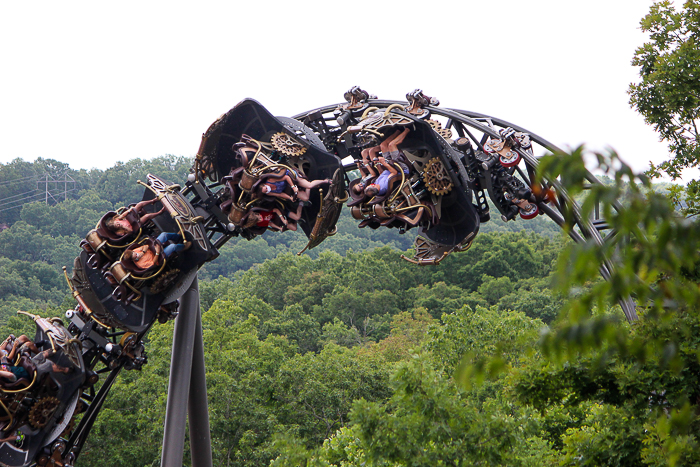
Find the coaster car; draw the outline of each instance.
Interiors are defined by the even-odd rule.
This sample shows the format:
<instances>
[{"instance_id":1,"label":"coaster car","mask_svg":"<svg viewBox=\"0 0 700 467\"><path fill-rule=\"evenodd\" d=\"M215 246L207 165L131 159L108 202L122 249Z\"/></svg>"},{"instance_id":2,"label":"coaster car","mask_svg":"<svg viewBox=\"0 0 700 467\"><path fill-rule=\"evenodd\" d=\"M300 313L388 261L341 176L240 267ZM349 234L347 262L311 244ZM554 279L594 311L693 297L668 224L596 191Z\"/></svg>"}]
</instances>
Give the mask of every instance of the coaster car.
<instances>
[{"instance_id":1,"label":"coaster car","mask_svg":"<svg viewBox=\"0 0 700 467\"><path fill-rule=\"evenodd\" d=\"M415 227L419 228L414 259L404 258L417 264L438 264L449 252L465 250L478 232L480 220L472 201L471 189L456 176L455 169L459 156L455 156L434 122L418 118L399 105L393 105L386 109L366 110L362 118L348 126L341 137L352 140L352 145L361 148L361 158L356 158L361 177L350 182L348 192L352 200L348 204L355 219L360 220L360 227L377 228L381 227L398 228L402 233Z\"/></svg>"},{"instance_id":2,"label":"coaster car","mask_svg":"<svg viewBox=\"0 0 700 467\"><path fill-rule=\"evenodd\" d=\"M33 342L24 336L16 339L13 347L11 337L3 343L3 358L11 357L13 361L7 363L2 366L16 375L16 381L10 382L6 372L0 378L0 465L15 467L32 465L36 459L48 458L52 445L64 432L76 413L82 388L86 380L86 370L79 344L57 318L47 319L27 313L19 312L32 317L38 327Z\"/></svg>"},{"instance_id":3,"label":"coaster car","mask_svg":"<svg viewBox=\"0 0 700 467\"><path fill-rule=\"evenodd\" d=\"M157 317L163 305L174 302L193 279L199 266L219 255L210 242L200 216L181 193L179 185L172 185L149 173L147 183L139 182L147 188L142 201L128 208L105 214L95 229L89 232L81 244L83 251L75 261L71 285L80 304L93 319L102 326L137 332L147 330Z\"/></svg>"},{"instance_id":4,"label":"coaster car","mask_svg":"<svg viewBox=\"0 0 700 467\"><path fill-rule=\"evenodd\" d=\"M272 116L262 105L251 99L246 99L215 121L203 136L193 171L200 186L208 178L215 186L224 185L217 197L218 206L229 223L231 233L249 239L268 230L295 230L299 225L310 240L307 248L313 247L335 232L335 226L345 199L345 182L339 158L328 152L316 134L297 120Z\"/></svg>"},{"instance_id":5,"label":"coaster car","mask_svg":"<svg viewBox=\"0 0 700 467\"><path fill-rule=\"evenodd\" d=\"M522 219L531 220L539 214L539 209L536 203L536 197L531 188L514 176L514 171L521 160L521 156L516 149L531 155L532 151L530 137L525 133L516 131L508 127L498 130L499 137L489 137L483 147L483 152L478 153L477 157L482 161L482 169L474 176L479 180L478 184L488 192L492 201L501 213L504 220L511 220L519 214Z\"/></svg>"}]
</instances>

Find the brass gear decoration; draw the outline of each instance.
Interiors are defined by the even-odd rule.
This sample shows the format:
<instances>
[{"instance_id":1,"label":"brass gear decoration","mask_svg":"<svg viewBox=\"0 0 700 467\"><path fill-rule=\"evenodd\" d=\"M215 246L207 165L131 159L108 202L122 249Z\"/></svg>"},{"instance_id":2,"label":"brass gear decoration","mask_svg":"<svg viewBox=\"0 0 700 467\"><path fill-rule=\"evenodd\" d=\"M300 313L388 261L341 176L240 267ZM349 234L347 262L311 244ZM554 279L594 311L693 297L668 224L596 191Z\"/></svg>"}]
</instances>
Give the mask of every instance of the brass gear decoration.
<instances>
[{"instance_id":1,"label":"brass gear decoration","mask_svg":"<svg viewBox=\"0 0 700 467\"><path fill-rule=\"evenodd\" d=\"M75 427L76 422L75 421L75 416L73 416L70 420L68 424L60 436L65 439L67 440L69 439L72 432Z\"/></svg>"},{"instance_id":2,"label":"brass gear decoration","mask_svg":"<svg viewBox=\"0 0 700 467\"><path fill-rule=\"evenodd\" d=\"M271 140L272 146L283 154L289 156L301 156L306 152L306 148L287 133L279 132L272 135Z\"/></svg>"},{"instance_id":3,"label":"brass gear decoration","mask_svg":"<svg viewBox=\"0 0 700 467\"><path fill-rule=\"evenodd\" d=\"M451 139L452 137L452 131L449 129L444 129L442 128L442 124L438 121L430 119L429 119L427 120L426 120L430 125L434 131L441 135L444 139Z\"/></svg>"},{"instance_id":4,"label":"brass gear decoration","mask_svg":"<svg viewBox=\"0 0 700 467\"><path fill-rule=\"evenodd\" d=\"M29 412L29 422L34 428L39 429L46 426L51 417L59 406L60 402L57 398L48 396L50 397L44 397L35 402Z\"/></svg>"},{"instance_id":5,"label":"brass gear decoration","mask_svg":"<svg viewBox=\"0 0 700 467\"><path fill-rule=\"evenodd\" d=\"M446 169L439 158L435 157L428 161L424 169L422 176L428 190L435 195L444 195L450 192L453 186L450 176Z\"/></svg>"}]
</instances>

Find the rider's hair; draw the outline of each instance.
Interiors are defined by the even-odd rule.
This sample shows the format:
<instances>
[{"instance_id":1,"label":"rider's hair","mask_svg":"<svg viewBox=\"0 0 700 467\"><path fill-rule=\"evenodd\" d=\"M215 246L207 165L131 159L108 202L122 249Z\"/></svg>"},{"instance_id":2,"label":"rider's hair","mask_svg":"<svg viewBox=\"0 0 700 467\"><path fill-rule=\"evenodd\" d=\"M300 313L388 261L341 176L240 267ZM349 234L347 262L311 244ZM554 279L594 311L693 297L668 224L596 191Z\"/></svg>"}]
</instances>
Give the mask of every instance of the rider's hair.
<instances>
[{"instance_id":1,"label":"rider's hair","mask_svg":"<svg viewBox=\"0 0 700 467\"><path fill-rule=\"evenodd\" d=\"M379 192L379 187L375 184L370 184L364 191L365 195L370 196L374 196L378 194Z\"/></svg>"},{"instance_id":2,"label":"rider's hair","mask_svg":"<svg viewBox=\"0 0 700 467\"><path fill-rule=\"evenodd\" d=\"M252 227L256 224L258 223L261 218L259 214L256 212L251 212L247 217L245 224L244 223L243 228L248 228Z\"/></svg>"},{"instance_id":3,"label":"rider's hair","mask_svg":"<svg viewBox=\"0 0 700 467\"><path fill-rule=\"evenodd\" d=\"M105 221L105 226L111 230L115 231L119 229L119 226L115 224L115 217L117 216L113 216L109 218Z\"/></svg>"},{"instance_id":4,"label":"rider's hair","mask_svg":"<svg viewBox=\"0 0 700 467\"><path fill-rule=\"evenodd\" d=\"M116 215L109 218L105 221L105 226L110 230L115 233L119 235L125 235L131 233L125 227L116 223L117 217Z\"/></svg>"}]
</instances>

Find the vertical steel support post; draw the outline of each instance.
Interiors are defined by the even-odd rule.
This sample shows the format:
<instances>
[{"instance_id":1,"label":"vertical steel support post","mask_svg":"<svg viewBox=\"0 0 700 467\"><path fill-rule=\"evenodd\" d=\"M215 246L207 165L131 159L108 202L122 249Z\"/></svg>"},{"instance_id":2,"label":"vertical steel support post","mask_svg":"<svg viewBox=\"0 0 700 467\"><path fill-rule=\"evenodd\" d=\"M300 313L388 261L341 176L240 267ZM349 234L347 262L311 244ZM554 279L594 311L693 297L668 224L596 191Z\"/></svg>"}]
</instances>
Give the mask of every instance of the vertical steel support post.
<instances>
[{"instance_id":1,"label":"vertical steel support post","mask_svg":"<svg viewBox=\"0 0 700 467\"><path fill-rule=\"evenodd\" d=\"M190 447L192 467L212 467L212 457L206 381L201 315L198 299L197 304L195 339L193 352L188 405L188 411L190 442Z\"/></svg>"},{"instance_id":2,"label":"vertical steel support post","mask_svg":"<svg viewBox=\"0 0 700 467\"><path fill-rule=\"evenodd\" d=\"M183 463L185 425L189 408L192 465L198 467L212 467L211 449L206 388L198 281L196 277L180 300L180 311L175 323L172 352L161 461L161 467L181 467Z\"/></svg>"}]
</instances>

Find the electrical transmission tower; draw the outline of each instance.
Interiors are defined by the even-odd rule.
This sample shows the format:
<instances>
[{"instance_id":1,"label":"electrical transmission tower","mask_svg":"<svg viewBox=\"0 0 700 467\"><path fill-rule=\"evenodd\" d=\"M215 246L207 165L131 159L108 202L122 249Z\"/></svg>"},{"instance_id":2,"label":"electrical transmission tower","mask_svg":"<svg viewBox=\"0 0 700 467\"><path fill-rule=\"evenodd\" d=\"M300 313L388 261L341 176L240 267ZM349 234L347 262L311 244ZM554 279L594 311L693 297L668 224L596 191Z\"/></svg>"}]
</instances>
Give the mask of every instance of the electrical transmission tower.
<instances>
[{"instance_id":1,"label":"electrical transmission tower","mask_svg":"<svg viewBox=\"0 0 700 467\"><path fill-rule=\"evenodd\" d=\"M45 201L48 204L50 197L56 204L60 201L55 197L60 197L61 193L59 189L63 188L63 201L67 200L67 194L75 190L76 181L68 174L63 174L61 179L57 179L47 173L37 181L37 190L41 190L43 185L43 190ZM69 184L71 187L70 191L68 188Z\"/></svg>"}]
</instances>

